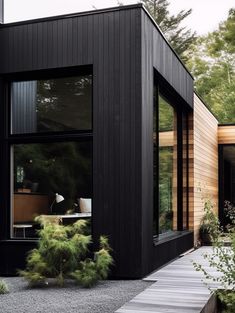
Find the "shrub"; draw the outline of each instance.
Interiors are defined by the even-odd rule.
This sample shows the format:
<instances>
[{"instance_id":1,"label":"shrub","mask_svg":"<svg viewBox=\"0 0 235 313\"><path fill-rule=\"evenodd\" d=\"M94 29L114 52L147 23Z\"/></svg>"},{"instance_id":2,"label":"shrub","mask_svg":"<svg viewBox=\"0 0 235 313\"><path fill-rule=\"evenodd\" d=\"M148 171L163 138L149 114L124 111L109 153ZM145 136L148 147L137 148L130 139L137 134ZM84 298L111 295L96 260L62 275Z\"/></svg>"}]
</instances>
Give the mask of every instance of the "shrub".
<instances>
[{"instance_id":1,"label":"shrub","mask_svg":"<svg viewBox=\"0 0 235 313\"><path fill-rule=\"evenodd\" d=\"M203 234L208 234L210 238L211 241L213 241L218 235L220 231L219 228L219 221L213 210L214 206L212 200L209 198L205 200L204 205L204 214L201 220L200 224L200 228L199 230L201 238Z\"/></svg>"},{"instance_id":2,"label":"shrub","mask_svg":"<svg viewBox=\"0 0 235 313\"><path fill-rule=\"evenodd\" d=\"M219 289L215 291L220 300L225 306L225 311L223 312L231 313L235 312L235 231L234 227L229 230L229 235L231 242L231 247L225 247L223 244L222 233L217 231L216 236L215 233L212 233L211 238L213 238L213 249L211 254L204 254L204 258L208 261L210 267L217 271L220 275L213 276L209 271L200 264L194 262L193 265L197 271L201 271L204 275L204 281L208 286L210 281L218 284Z\"/></svg>"},{"instance_id":3,"label":"shrub","mask_svg":"<svg viewBox=\"0 0 235 313\"><path fill-rule=\"evenodd\" d=\"M72 225L66 226L51 222L48 220L40 218L36 219L41 223L42 228L38 231L39 237L38 247L30 252L27 258L27 265L25 271L19 271L19 274L27 280L31 286L48 284L47 278L54 278L58 286L63 286L66 278L74 278L81 286L90 287L95 284L98 280L107 278L108 272L113 260L110 254L110 249L107 238L103 236L100 237L100 250L94 253L90 252L89 248L92 242L91 237L88 232L88 223L84 220L79 220Z\"/></svg>"},{"instance_id":4,"label":"shrub","mask_svg":"<svg viewBox=\"0 0 235 313\"><path fill-rule=\"evenodd\" d=\"M0 280L0 294L5 294L9 292L9 290L7 284L2 280Z\"/></svg>"}]
</instances>

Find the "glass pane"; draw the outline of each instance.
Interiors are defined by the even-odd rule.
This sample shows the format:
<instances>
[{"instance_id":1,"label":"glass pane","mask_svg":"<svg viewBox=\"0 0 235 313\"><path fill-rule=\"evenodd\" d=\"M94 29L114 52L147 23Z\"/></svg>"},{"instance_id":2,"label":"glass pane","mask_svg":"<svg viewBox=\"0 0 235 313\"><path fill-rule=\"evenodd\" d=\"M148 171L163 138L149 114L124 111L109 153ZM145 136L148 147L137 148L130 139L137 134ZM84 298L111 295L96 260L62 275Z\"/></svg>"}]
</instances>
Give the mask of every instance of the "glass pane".
<instances>
[{"instance_id":1,"label":"glass pane","mask_svg":"<svg viewBox=\"0 0 235 313\"><path fill-rule=\"evenodd\" d=\"M158 90L156 84L154 87L154 96L153 117L153 185L153 235L157 235L158 233L158 194L157 196L158 191L158 187L157 185L158 179L157 174L158 176L158 157L157 128L157 104Z\"/></svg>"},{"instance_id":2,"label":"glass pane","mask_svg":"<svg viewBox=\"0 0 235 313\"><path fill-rule=\"evenodd\" d=\"M92 179L92 141L84 142L66 142L35 144L17 144L12 147L13 159L13 193L12 197L13 217L13 237L35 237L38 226L34 221L35 217L41 215L47 215L53 219L55 218L62 219L63 223L72 222L82 217L87 218L91 217Z\"/></svg>"},{"instance_id":3,"label":"glass pane","mask_svg":"<svg viewBox=\"0 0 235 313\"><path fill-rule=\"evenodd\" d=\"M224 206L221 208L221 222L224 227L225 227L234 223L235 217L235 145L231 145L227 146L223 146L223 157L222 164L223 176L222 174L220 178L222 181L222 187L221 194L223 202L222 205Z\"/></svg>"},{"instance_id":4,"label":"glass pane","mask_svg":"<svg viewBox=\"0 0 235 313\"><path fill-rule=\"evenodd\" d=\"M177 146L176 115L172 106L161 96L159 96L159 234L165 233L170 231L177 230Z\"/></svg>"},{"instance_id":5,"label":"glass pane","mask_svg":"<svg viewBox=\"0 0 235 313\"><path fill-rule=\"evenodd\" d=\"M71 131L76 130L90 130L92 127L92 76L87 74L86 76L82 76L59 78L45 80L13 82L11 91L12 113L12 133L15 134L29 133L46 132Z\"/></svg>"},{"instance_id":6,"label":"glass pane","mask_svg":"<svg viewBox=\"0 0 235 313\"><path fill-rule=\"evenodd\" d=\"M188 126L187 115L183 113L182 120L182 135L183 139L182 141L183 145L182 158L183 182L183 196L182 200L183 206L183 230L188 229Z\"/></svg>"}]
</instances>

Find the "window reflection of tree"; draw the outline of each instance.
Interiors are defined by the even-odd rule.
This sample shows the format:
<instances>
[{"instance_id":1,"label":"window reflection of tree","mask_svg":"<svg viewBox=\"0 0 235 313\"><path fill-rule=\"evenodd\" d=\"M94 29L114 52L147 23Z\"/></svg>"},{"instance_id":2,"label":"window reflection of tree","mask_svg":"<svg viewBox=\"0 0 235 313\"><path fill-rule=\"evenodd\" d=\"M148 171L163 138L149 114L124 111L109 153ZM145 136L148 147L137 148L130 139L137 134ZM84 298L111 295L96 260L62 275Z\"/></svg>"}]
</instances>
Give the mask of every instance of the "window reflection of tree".
<instances>
[{"instance_id":1,"label":"window reflection of tree","mask_svg":"<svg viewBox=\"0 0 235 313\"><path fill-rule=\"evenodd\" d=\"M177 146L176 125L176 117L174 109L160 94L159 99L159 233L164 233L170 231L174 229L174 225L172 225L176 223L176 212L177 208L175 207L176 201L176 196L175 189L177 168L174 158L176 157Z\"/></svg>"},{"instance_id":2,"label":"window reflection of tree","mask_svg":"<svg viewBox=\"0 0 235 313\"><path fill-rule=\"evenodd\" d=\"M92 91L91 75L85 75L87 76L59 78L47 80L41 80L37 81L37 100L36 98L37 123L38 131L66 131L80 129L91 129Z\"/></svg>"},{"instance_id":3,"label":"window reflection of tree","mask_svg":"<svg viewBox=\"0 0 235 313\"><path fill-rule=\"evenodd\" d=\"M78 197L91 197L91 188L92 184L91 179L91 142L57 142L59 143L37 144L20 144L14 146L14 162L15 190L19 187L17 181L17 167L21 166L24 170L24 179L22 183L27 185L25 187L31 188L33 183L38 183L38 188L37 192L44 193L52 196L57 192L63 195L65 199L64 206L70 209Z\"/></svg>"}]
</instances>

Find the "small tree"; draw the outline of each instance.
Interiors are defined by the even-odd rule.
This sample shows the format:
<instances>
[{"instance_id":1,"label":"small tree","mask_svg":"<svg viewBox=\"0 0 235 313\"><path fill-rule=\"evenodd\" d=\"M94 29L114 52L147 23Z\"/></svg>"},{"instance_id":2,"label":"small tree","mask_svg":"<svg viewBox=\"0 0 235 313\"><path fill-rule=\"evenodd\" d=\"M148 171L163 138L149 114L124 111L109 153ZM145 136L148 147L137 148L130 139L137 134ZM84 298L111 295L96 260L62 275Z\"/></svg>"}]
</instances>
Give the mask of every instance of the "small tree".
<instances>
[{"instance_id":1,"label":"small tree","mask_svg":"<svg viewBox=\"0 0 235 313\"><path fill-rule=\"evenodd\" d=\"M73 224L68 226L61 225L44 218L37 218L43 228L39 232L39 238L38 247L30 252L27 258L27 265L25 271L19 271L19 274L27 280L31 286L41 284L48 284L47 278L54 278L59 286L63 286L66 278L72 278L76 280L76 282L85 287L90 287L95 284L98 280L107 278L108 272L113 260L110 254L110 249L107 238L103 236L100 237L100 250L93 254L88 250L92 242L91 237L88 232L88 223L84 220L79 220Z\"/></svg>"}]
</instances>

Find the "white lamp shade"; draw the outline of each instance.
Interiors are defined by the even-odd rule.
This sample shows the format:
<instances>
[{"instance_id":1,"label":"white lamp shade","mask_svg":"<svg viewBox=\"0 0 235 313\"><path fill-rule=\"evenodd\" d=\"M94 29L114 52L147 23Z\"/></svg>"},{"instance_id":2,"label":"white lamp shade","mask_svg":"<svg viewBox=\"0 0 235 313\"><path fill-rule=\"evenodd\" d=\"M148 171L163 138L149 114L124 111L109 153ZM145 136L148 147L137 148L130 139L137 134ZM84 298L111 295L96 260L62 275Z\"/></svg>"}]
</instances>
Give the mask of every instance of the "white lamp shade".
<instances>
[{"instance_id":1,"label":"white lamp shade","mask_svg":"<svg viewBox=\"0 0 235 313\"><path fill-rule=\"evenodd\" d=\"M55 199L56 203L59 203L63 201L64 199L65 198L61 195L57 193L56 192Z\"/></svg>"}]
</instances>

